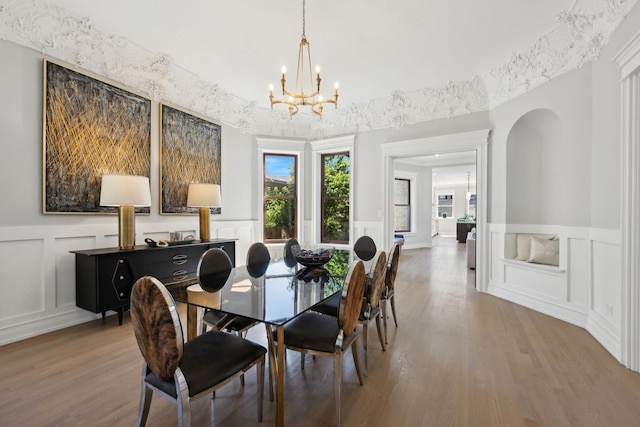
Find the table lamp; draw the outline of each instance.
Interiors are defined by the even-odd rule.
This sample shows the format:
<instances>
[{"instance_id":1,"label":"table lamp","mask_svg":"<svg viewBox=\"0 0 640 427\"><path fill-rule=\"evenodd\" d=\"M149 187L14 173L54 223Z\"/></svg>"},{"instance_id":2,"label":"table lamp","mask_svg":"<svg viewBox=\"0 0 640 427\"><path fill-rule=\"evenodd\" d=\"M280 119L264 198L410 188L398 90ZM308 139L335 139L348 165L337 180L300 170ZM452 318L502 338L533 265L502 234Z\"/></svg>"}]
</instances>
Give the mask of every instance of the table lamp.
<instances>
[{"instance_id":1,"label":"table lamp","mask_svg":"<svg viewBox=\"0 0 640 427\"><path fill-rule=\"evenodd\" d=\"M120 249L132 249L135 245L135 207L147 207L151 205L151 200L149 178L144 176L124 175L103 175L102 178L100 201L100 206L114 206L118 207L118 240Z\"/></svg>"},{"instance_id":2,"label":"table lamp","mask_svg":"<svg viewBox=\"0 0 640 427\"><path fill-rule=\"evenodd\" d=\"M205 242L210 240L210 207L220 207L221 203L220 185L216 184L197 183L193 183L189 184L187 202L187 207L199 207L200 240Z\"/></svg>"}]
</instances>

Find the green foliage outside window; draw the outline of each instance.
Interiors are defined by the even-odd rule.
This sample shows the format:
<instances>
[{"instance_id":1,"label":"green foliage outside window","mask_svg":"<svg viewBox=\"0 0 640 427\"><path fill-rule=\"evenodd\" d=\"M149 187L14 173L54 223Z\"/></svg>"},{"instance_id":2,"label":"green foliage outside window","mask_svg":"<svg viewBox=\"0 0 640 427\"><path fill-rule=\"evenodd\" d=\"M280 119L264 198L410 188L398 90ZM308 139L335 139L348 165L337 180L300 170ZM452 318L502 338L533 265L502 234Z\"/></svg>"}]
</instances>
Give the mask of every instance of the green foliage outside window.
<instances>
[{"instance_id":1,"label":"green foliage outside window","mask_svg":"<svg viewBox=\"0 0 640 427\"><path fill-rule=\"evenodd\" d=\"M348 243L349 239L349 208L350 180L350 161L348 153L339 153L333 154L323 155L323 184L322 207L322 242Z\"/></svg>"},{"instance_id":2,"label":"green foliage outside window","mask_svg":"<svg viewBox=\"0 0 640 427\"><path fill-rule=\"evenodd\" d=\"M265 155L265 176L264 199L264 216L265 220L264 231L264 236L265 240L285 240L291 237L296 237L296 187L295 183L296 169L296 162L294 156L275 155ZM281 168L286 165L288 175L284 177Z\"/></svg>"}]
</instances>

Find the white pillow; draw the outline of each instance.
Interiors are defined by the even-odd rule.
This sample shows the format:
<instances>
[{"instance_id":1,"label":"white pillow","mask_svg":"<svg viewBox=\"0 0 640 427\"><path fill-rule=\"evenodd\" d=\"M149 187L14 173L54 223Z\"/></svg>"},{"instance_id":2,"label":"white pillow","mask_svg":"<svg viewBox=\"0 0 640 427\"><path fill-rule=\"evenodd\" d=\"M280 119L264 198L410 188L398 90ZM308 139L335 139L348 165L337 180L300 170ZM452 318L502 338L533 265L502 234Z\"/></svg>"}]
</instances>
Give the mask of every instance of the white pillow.
<instances>
[{"instance_id":1,"label":"white pillow","mask_svg":"<svg viewBox=\"0 0 640 427\"><path fill-rule=\"evenodd\" d=\"M527 261L533 263L559 266L559 240L555 239L542 239L531 235L531 240L530 255Z\"/></svg>"},{"instance_id":2,"label":"white pillow","mask_svg":"<svg viewBox=\"0 0 640 427\"><path fill-rule=\"evenodd\" d=\"M516 255L515 260L528 261L530 256L531 241L531 237L535 237L541 239L552 239L556 236L554 235L538 234L518 233L516 235Z\"/></svg>"}]
</instances>

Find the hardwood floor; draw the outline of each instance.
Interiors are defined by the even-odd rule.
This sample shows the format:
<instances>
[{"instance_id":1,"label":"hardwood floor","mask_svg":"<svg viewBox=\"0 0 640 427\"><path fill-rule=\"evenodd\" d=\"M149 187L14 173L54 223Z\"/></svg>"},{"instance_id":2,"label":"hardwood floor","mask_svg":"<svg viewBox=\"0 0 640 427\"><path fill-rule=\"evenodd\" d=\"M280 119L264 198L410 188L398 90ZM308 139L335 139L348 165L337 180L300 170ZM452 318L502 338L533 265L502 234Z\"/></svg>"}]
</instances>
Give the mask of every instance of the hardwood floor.
<instances>
[{"instance_id":1,"label":"hardwood floor","mask_svg":"<svg viewBox=\"0 0 640 427\"><path fill-rule=\"evenodd\" d=\"M383 353L374 330L369 337L369 375L362 387L358 383L350 356L343 359L343 426L636 426L640 417L640 375L623 367L583 329L474 290L474 273L466 268L466 248L451 238L439 238L432 249L402 250L396 293L399 322L397 330L389 318L389 347ZM133 426L138 408L141 359L127 314L121 327L114 316L0 347L0 426ZM286 359L285 390L286 425L293 426L331 426L335 424L331 360L308 358L304 372L299 369L299 355L291 352ZM217 426L273 425L275 405L265 396L265 415L261 425L255 419L255 373L249 372L244 390L236 380L217 392L211 415L207 397L193 404L193 425L208 425L210 417ZM176 426L176 406L155 394L151 407L148 426ZM265 343L264 327L252 328L249 337Z\"/></svg>"}]
</instances>

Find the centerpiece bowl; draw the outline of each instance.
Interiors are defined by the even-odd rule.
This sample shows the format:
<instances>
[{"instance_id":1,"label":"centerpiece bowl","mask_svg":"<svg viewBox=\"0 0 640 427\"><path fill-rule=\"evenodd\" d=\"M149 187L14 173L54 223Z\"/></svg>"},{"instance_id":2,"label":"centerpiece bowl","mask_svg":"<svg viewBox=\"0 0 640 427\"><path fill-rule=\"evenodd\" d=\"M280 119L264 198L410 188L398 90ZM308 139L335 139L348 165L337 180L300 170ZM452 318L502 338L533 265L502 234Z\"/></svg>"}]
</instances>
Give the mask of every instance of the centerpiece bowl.
<instances>
[{"instance_id":1,"label":"centerpiece bowl","mask_svg":"<svg viewBox=\"0 0 640 427\"><path fill-rule=\"evenodd\" d=\"M331 258L334 252L335 248L331 247L320 247L309 249L302 248L298 245L294 245L292 248L292 252L297 262L306 267L319 267L327 263Z\"/></svg>"}]
</instances>

